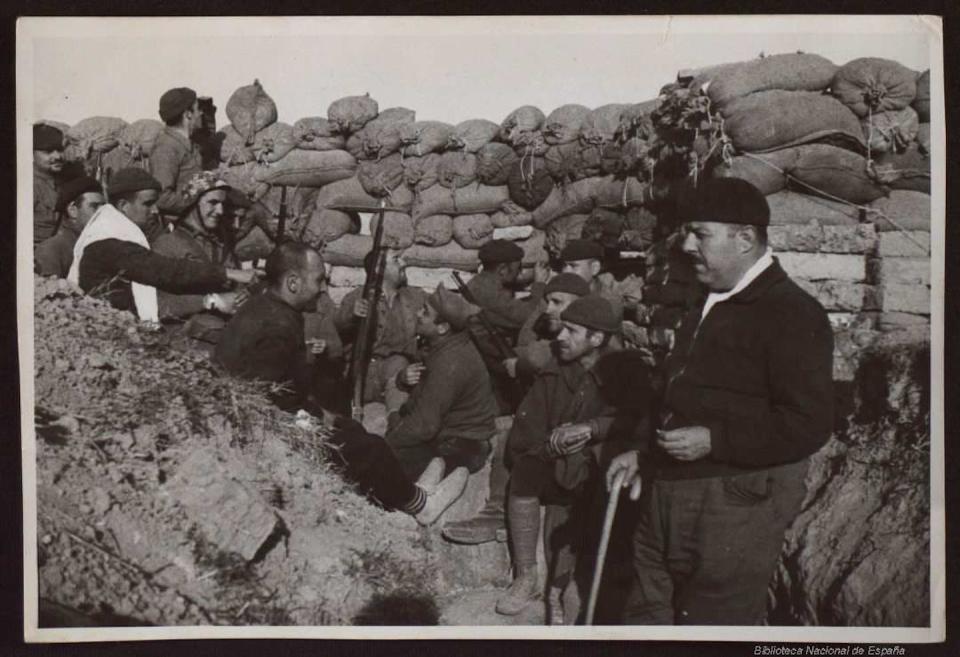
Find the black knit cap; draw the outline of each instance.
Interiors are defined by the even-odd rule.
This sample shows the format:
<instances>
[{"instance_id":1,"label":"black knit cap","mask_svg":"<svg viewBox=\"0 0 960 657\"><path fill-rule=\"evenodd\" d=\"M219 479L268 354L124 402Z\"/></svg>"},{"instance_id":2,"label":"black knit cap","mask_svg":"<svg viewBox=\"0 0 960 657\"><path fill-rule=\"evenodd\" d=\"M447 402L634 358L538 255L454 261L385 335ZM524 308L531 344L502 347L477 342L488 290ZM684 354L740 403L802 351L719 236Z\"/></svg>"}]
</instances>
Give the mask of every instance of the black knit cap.
<instances>
[{"instance_id":1,"label":"black knit cap","mask_svg":"<svg viewBox=\"0 0 960 657\"><path fill-rule=\"evenodd\" d=\"M197 95L195 91L186 87L181 87L168 90L161 97L159 101L159 114L161 118L165 123L177 117L185 111L191 108L197 99Z\"/></svg>"},{"instance_id":2,"label":"black knit cap","mask_svg":"<svg viewBox=\"0 0 960 657\"><path fill-rule=\"evenodd\" d=\"M69 204L84 194L92 192L102 193L102 187L95 179L89 176L81 176L64 183L60 188L56 202L55 209L60 212L64 211Z\"/></svg>"},{"instance_id":3,"label":"black knit cap","mask_svg":"<svg viewBox=\"0 0 960 657\"><path fill-rule=\"evenodd\" d=\"M574 300L561 314L561 319L591 329L608 333L614 333L619 332L621 326L610 303L606 300L594 294L590 294Z\"/></svg>"},{"instance_id":4,"label":"black knit cap","mask_svg":"<svg viewBox=\"0 0 960 657\"><path fill-rule=\"evenodd\" d=\"M142 168L136 167L129 167L120 170L112 176L109 182L108 193L112 200L117 195L126 193L152 189L159 192L162 188L160 183Z\"/></svg>"},{"instance_id":5,"label":"black knit cap","mask_svg":"<svg viewBox=\"0 0 960 657\"><path fill-rule=\"evenodd\" d=\"M499 239L495 239L487 243L480 247L478 254L480 260L484 265L512 262L522 260L524 254L523 249L511 241Z\"/></svg>"},{"instance_id":6,"label":"black knit cap","mask_svg":"<svg viewBox=\"0 0 960 657\"><path fill-rule=\"evenodd\" d=\"M33 150L48 152L60 150L63 150L63 140L64 136L61 130L53 126L45 124L33 124Z\"/></svg>"},{"instance_id":7,"label":"black knit cap","mask_svg":"<svg viewBox=\"0 0 960 657\"><path fill-rule=\"evenodd\" d=\"M708 178L700 180L697 186L680 197L678 205L681 222L702 221L745 225L768 226L770 218L769 206L763 193L748 181L736 178Z\"/></svg>"},{"instance_id":8,"label":"black knit cap","mask_svg":"<svg viewBox=\"0 0 960 657\"><path fill-rule=\"evenodd\" d=\"M572 262L581 260L596 259L602 259L603 255L603 247L598 243L594 241L585 239L572 239L567 242L560 254L560 259L564 262Z\"/></svg>"},{"instance_id":9,"label":"black knit cap","mask_svg":"<svg viewBox=\"0 0 960 657\"><path fill-rule=\"evenodd\" d=\"M550 279L546 285L544 294L549 294L555 292L562 292L572 294L581 297L588 295L590 291L588 283L578 275L569 272L559 274Z\"/></svg>"}]
</instances>

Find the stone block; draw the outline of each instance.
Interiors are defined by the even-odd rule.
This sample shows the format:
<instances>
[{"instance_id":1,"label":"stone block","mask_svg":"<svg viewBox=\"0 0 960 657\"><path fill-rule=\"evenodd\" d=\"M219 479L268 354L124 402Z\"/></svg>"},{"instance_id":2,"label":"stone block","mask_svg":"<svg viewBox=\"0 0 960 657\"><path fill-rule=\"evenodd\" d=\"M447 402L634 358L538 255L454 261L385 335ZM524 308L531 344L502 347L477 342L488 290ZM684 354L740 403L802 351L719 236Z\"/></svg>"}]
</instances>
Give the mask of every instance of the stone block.
<instances>
[{"instance_id":1,"label":"stone block","mask_svg":"<svg viewBox=\"0 0 960 657\"><path fill-rule=\"evenodd\" d=\"M872 252L876 246L877 236L873 224L860 224L848 226L822 226L816 223L802 225L769 226L768 233L770 246L777 252L841 253L854 254Z\"/></svg>"},{"instance_id":2,"label":"stone block","mask_svg":"<svg viewBox=\"0 0 960 657\"><path fill-rule=\"evenodd\" d=\"M877 329L885 332L906 329L910 329L919 327L924 328L929 332L930 320L930 316L899 312L880 312L875 314L874 319Z\"/></svg>"},{"instance_id":3,"label":"stone block","mask_svg":"<svg viewBox=\"0 0 960 657\"><path fill-rule=\"evenodd\" d=\"M366 276L365 270L361 267L337 266L331 266L329 273L329 283L330 287L347 287L351 288L363 286L365 282Z\"/></svg>"},{"instance_id":4,"label":"stone block","mask_svg":"<svg viewBox=\"0 0 960 657\"><path fill-rule=\"evenodd\" d=\"M882 286L882 302L881 311L886 312L892 312L909 313L923 315L929 315L931 310L931 298L929 286L920 284L890 284Z\"/></svg>"},{"instance_id":5,"label":"stone block","mask_svg":"<svg viewBox=\"0 0 960 657\"><path fill-rule=\"evenodd\" d=\"M930 247L930 232L916 231L902 232L896 231L880 233L877 245L876 254L880 256L919 257L929 257Z\"/></svg>"},{"instance_id":6,"label":"stone block","mask_svg":"<svg viewBox=\"0 0 960 657\"><path fill-rule=\"evenodd\" d=\"M424 288L425 290L432 291L441 283L448 289L454 289L457 287L451 274L456 270L448 268L438 268L408 267L406 270L408 284L414 286ZM469 272L458 272L465 283L472 278L473 274Z\"/></svg>"},{"instance_id":7,"label":"stone block","mask_svg":"<svg viewBox=\"0 0 960 657\"><path fill-rule=\"evenodd\" d=\"M853 282L828 280L824 281L814 281L798 278L794 281L810 294L816 298L827 311L848 312L879 309L879 292L874 286Z\"/></svg>"},{"instance_id":8,"label":"stone block","mask_svg":"<svg viewBox=\"0 0 960 657\"><path fill-rule=\"evenodd\" d=\"M236 553L251 561L267 540L278 528L280 521L270 506L253 490L241 481L243 466L238 462L223 463L214 450L205 447L190 454L166 485L164 489L185 511L192 521L198 525L207 539L224 552Z\"/></svg>"},{"instance_id":9,"label":"stone block","mask_svg":"<svg viewBox=\"0 0 960 657\"><path fill-rule=\"evenodd\" d=\"M863 282L866 278L866 257L859 255L813 253L785 252L776 255L783 269L793 278L804 278L810 280L835 280L857 282Z\"/></svg>"},{"instance_id":10,"label":"stone block","mask_svg":"<svg viewBox=\"0 0 960 657\"><path fill-rule=\"evenodd\" d=\"M868 270L871 280L879 284L919 284L930 285L930 278L931 264L929 258L895 257L872 258L868 264Z\"/></svg>"}]
</instances>

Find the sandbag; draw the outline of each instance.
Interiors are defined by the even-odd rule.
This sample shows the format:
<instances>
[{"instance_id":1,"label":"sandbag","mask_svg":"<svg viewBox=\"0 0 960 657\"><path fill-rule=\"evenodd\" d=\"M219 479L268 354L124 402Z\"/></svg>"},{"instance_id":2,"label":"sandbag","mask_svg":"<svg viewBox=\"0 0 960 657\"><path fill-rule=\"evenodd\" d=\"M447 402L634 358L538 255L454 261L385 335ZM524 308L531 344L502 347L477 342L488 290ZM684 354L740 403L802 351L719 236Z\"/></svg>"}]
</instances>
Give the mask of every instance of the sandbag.
<instances>
[{"instance_id":1,"label":"sandbag","mask_svg":"<svg viewBox=\"0 0 960 657\"><path fill-rule=\"evenodd\" d=\"M831 96L813 92L772 90L760 92L732 100L722 109L724 132L732 141L735 148L742 152L764 152L828 138L851 143L862 149L864 145L863 133L858 118L844 105Z\"/></svg>"},{"instance_id":2,"label":"sandbag","mask_svg":"<svg viewBox=\"0 0 960 657\"><path fill-rule=\"evenodd\" d=\"M402 161L404 173L404 181L414 192L418 193L435 185L438 180L438 169L442 154L436 153L431 153L422 157L404 157Z\"/></svg>"},{"instance_id":3,"label":"sandbag","mask_svg":"<svg viewBox=\"0 0 960 657\"><path fill-rule=\"evenodd\" d=\"M770 212L770 225L776 226L787 225L807 225L815 222L824 226L847 225L856 225L859 221L859 210L851 205L807 194L786 190L766 196Z\"/></svg>"},{"instance_id":4,"label":"sandbag","mask_svg":"<svg viewBox=\"0 0 960 657\"><path fill-rule=\"evenodd\" d=\"M626 106L621 112L619 125L615 137L616 141L623 141L631 137L637 136L645 141L655 133L650 115L656 110L660 103L660 98Z\"/></svg>"},{"instance_id":5,"label":"sandbag","mask_svg":"<svg viewBox=\"0 0 960 657\"><path fill-rule=\"evenodd\" d=\"M379 204L379 199L366 192L356 175L322 186L317 196L317 207L325 207L354 206L376 208ZM400 186L387 199L387 205L405 210L411 207L413 200L413 192L405 186Z\"/></svg>"},{"instance_id":6,"label":"sandbag","mask_svg":"<svg viewBox=\"0 0 960 657\"><path fill-rule=\"evenodd\" d=\"M921 123L918 128L918 132L916 140L922 152L928 155L931 154L930 131L930 123Z\"/></svg>"},{"instance_id":7,"label":"sandbag","mask_svg":"<svg viewBox=\"0 0 960 657\"><path fill-rule=\"evenodd\" d=\"M327 112L327 117L331 124L333 132L346 135L359 131L367 123L378 116L379 107L377 102L367 94L360 96L348 96L332 102L329 106Z\"/></svg>"},{"instance_id":8,"label":"sandbag","mask_svg":"<svg viewBox=\"0 0 960 657\"><path fill-rule=\"evenodd\" d=\"M373 248L373 239L371 235L352 234L348 233L337 239L326 244L321 251L325 263L337 266L350 266L355 267L362 266L365 257Z\"/></svg>"},{"instance_id":9,"label":"sandbag","mask_svg":"<svg viewBox=\"0 0 960 657\"><path fill-rule=\"evenodd\" d=\"M875 159L875 169L878 179L886 184L892 189L903 189L930 193L930 160L929 155L922 147L920 143L914 142L905 151L897 153L890 152L882 154Z\"/></svg>"},{"instance_id":10,"label":"sandbag","mask_svg":"<svg viewBox=\"0 0 960 657\"><path fill-rule=\"evenodd\" d=\"M436 121L418 121L403 126L400 131L402 145L401 150L404 156L412 156L421 157L427 154L444 150L454 132L454 127L447 123Z\"/></svg>"},{"instance_id":11,"label":"sandbag","mask_svg":"<svg viewBox=\"0 0 960 657\"><path fill-rule=\"evenodd\" d=\"M136 167L148 169L148 159L142 156L136 157L126 148L119 146L105 153L92 155L91 158L84 162L84 166L85 170L90 172L90 175L96 175L96 171L99 158L99 166L103 172L110 172L110 175L124 168L132 168Z\"/></svg>"},{"instance_id":12,"label":"sandbag","mask_svg":"<svg viewBox=\"0 0 960 657\"><path fill-rule=\"evenodd\" d=\"M928 123L930 120L930 73L929 69L918 76L916 83L916 94L912 106L916 111L921 122Z\"/></svg>"},{"instance_id":13,"label":"sandbag","mask_svg":"<svg viewBox=\"0 0 960 657\"><path fill-rule=\"evenodd\" d=\"M651 195L653 185L644 182L632 177L620 178L610 175L594 178L595 182L592 188L592 196L596 206L611 209L624 209L649 203L653 200Z\"/></svg>"},{"instance_id":14,"label":"sandbag","mask_svg":"<svg viewBox=\"0 0 960 657\"><path fill-rule=\"evenodd\" d=\"M549 224L545 230L545 248L557 259L569 240L581 238L584 226L591 215L585 214L572 214L558 218Z\"/></svg>"},{"instance_id":15,"label":"sandbag","mask_svg":"<svg viewBox=\"0 0 960 657\"><path fill-rule=\"evenodd\" d=\"M71 160L85 160L99 153L105 153L113 149L119 144L121 134L128 124L122 118L97 116L84 119L75 124L65 133L64 143L65 156Z\"/></svg>"},{"instance_id":16,"label":"sandbag","mask_svg":"<svg viewBox=\"0 0 960 657\"><path fill-rule=\"evenodd\" d=\"M544 139L541 131L537 131L517 133L512 142L513 149L516 154L521 157L540 156L545 154L549 146Z\"/></svg>"},{"instance_id":17,"label":"sandbag","mask_svg":"<svg viewBox=\"0 0 960 657\"><path fill-rule=\"evenodd\" d=\"M346 151L314 151L292 150L280 160L256 166L255 180L275 185L319 187L354 176L357 168L357 161Z\"/></svg>"},{"instance_id":18,"label":"sandbag","mask_svg":"<svg viewBox=\"0 0 960 657\"><path fill-rule=\"evenodd\" d=\"M315 188L298 187L300 188L288 188L286 200L286 214L285 235L297 237L301 234L314 213L316 206L316 198L319 190ZM248 195L253 202L245 217L245 223L253 223L273 233L277 230L279 221L279 213L282 197L282 188L263 185L252 195Z\"/></svg>"},{"instance_id":19,"label":"sandbag","mask_svg":"<svg viewBox=\"0 0 960 657\"><path fill-rule=\"evenodd\" d=\"M707 93L714 107L722 107L733 99L768 90L807 91L821 91L828 88L839 67L827 59L816 54L798 53L786 53L768 56L737 64L732 67L722 68L702 78L701 83L709 82Z\"/></svg>"},{"instance_id":20,"label":"sandbag","mask_svg":"<svg viewBox=\"0 0 960 657\"><path fill-rule=\"evenodd\" d=\"M368 160L359 162L357 176L365 191L372 196L378 198L387 197L395 190L405 184L404 177L404 169L401 156L399 152L379 160Z\"/></svg>"},{"instance_id":21,"label":"sandbag","mask_svg":"<svg viewBox=\"0 0 960 657\"><path fill-rule=\"evenodd\" d=\"M595 191L602 182L600 178L586 178L561 187L554 187L545 201L535 208L531 214L531 221L536 228L542 229L558 218L572 214L580 214L589 213L595 207Z\"/></svg>"},{"instance_id":22,"label":"sandbag","mask_svg":"<svg viewBox=\"0 0 960 657\"><path fill-rule=\"evenodd\" d=\"M931 199L930 195L917 191L899 190L890 191L889 197L878 199L869 206L881 214L868 213L868 219L874 223L877 230L881 232L897 231L901 229L911 231L930 231L931 221Z\"/></svg>"},{"instance_id":23,"label":"sandbag","mask_svg":"<svg viewBox=\"0 0 960 657\"><path fill-rule=\"evenodd\" d=\"M237 258L241 262L250 261L254 261L267 258L274 248L275 244L261 227L255 226L249 232L234 245L233 251Z\"/></svg>"},{"instance_id":24,"label":"sandbag","mask_svg":"<svg viewBox=\"0 0 960 657\"><path fill-rule=\"evenodd\" d=\"M491 222L494 228L506 228L524 226L532 224L532 214L529 212L508 212L501 210L490 215Z\"/></svg>"},{"instance_id":25,"label":"sandbag","mask_svg":"<svg viewBox=\"0 0 960 657\"><path fill-rule=\"evenodd\" d=\"M513 110L501 123L500 126L499 136L502 141L513 144L518 136L523 133L537 131L541 129L546 117L540 109L534 106L526 105Z\"/></svg>"},{"instance_id":26,"label":"sandbag","mask_svg":"<svg viewBox=\"0 0 960 657\"><path fill-rule=\"evenodd\" d=\"M498 211L503 203L509 200L509 193L506 186L491 186L474 183L465 187L459 188L447 188L440 185L436 185L420 193L412 213L415 219L424 216L435 214L445 214L453 216L462 214L491 213Z\"/></svg>"},{"instance_id":27,"label":"sandbag","mask_svg":"<svg viewBox=\"0 0 960 657\"><path fill-rule=\"evenodd\" d=\"M631 107L629 104L617 103L602 105L588 113L582 120L580 132L580 141L589 144L602 144L613 141L620 126L622 112Z\"/></svg>"},{"instance_id":28,"label":"sandbag","mask_svg":"<svg viewBox=\"0 0 960 657\"><path fill-rule=\"evenodd\" d=\"M239 190L251 198L262 196L268 186L267 184L256 179L257 165L251 163L228 167L221 167L218 171L218 176L225 182L232 187Z\"/></svg>"},{"instance_id":29,"label":"sandbag","mask_svg":"<svg viewBox=\"0 0 960 657\"><path fill-rule=\"evenodd\" d=\"M748 181L760 190L766 197L786 189L787 181L785 168L795 162L797 157L796 148L784 149L756 155L743 155L734 157L729 161L720 163L710 171L710 175L717 177L739 178Z\"/></svg>"},{"instance_id":30,"label":"sandbag","mask_svg":"<svg viewBox=\"0 0 960 657\"><path fill-rule=\"evenodd\" d=\"M519 158L509 145L501 143L491 142L481 147L476 154L476 176L478 181L484 185L497 186L506 185L511 168Z\"/></svg>"},{"instance_id":31,"label":"sandbag","mask_svg":"<svg viewBox=\"0 0 960 657\"><path fill-rule=\"evenodd\" d=\"M474 154L461 151L450 151L441 154L437 167L437 182L444 187L455 188L464 187L475 182L477 178L477 158Z\"/></svg>"},{"instance_id":32,"label":"sandbag","mask_svg":"<svg viewBox=\"0 0 960 657\"><path fill-rule=\"evenodd\" d=\"M346 212L330 209L317 207L306 224L300 236L301 241L316 248L320 248L324 245L340 238L349 233L356 234L360 233L361 223L359 214L354 212Z\"/></svg>"},{"instance_id":33,"label":"sandbag","mask_svg":"<svg viewBox=\"0 0 960 657\"><path fill-rule=\"evenodd\" d=\"M384 225L382 241L382 245L388 248L401 249L406 249L414 243L414 223L410 214L388 211L384 213ZM373 214L371 218L370 229L371 234L375 234L379 221L379 214Z\"/></svg>"},{"instance_id":34,"label":"sandbag","mask_svg":"<svg viewBox=\"0 0 960 657\"><path fill-rule=\"evenodd\" d=\"M404 252L403 257L405 262L410 266L433 268L447 268L473 272L478 270L480 264L477 250L464 248L452 240L443 246L431 247L419 244L415 244Z\"/></svg>"},{"instance_id":35,"label":"sandbag","mask_svg":"<svg viewBox=\"0 0 960 657\"><path fill-rule=\"evenodd\" d=\"M497 137L500 127L494 122L484 119L470 119L456 125L448 141L447 149L452 150L460 150L470 153L476 153L484 146Z\"/></svg>"},{"instance_id":36,"label":"sandbag","mask_svg":"<svg viewBox=\"0 0 960 657\"><path fill-rule=\"evenodd\" d=\"M306 117L299 120L293 125L292 136L297 148L305 150L345 150L346 138L341 134L337 134L334 126L328 119L321 117Z\"/></svg>"},{"instance_id":37,"label":"sandbag","mask_svg":"<svg viewBox=\"0 0 960 657\"><path fill-rule=\"evenodd\" d=\"M588 177L600 175L602 169L600 156L601 150L596 146L584 146L579 140L549 147L544 157L544 162L550 176L558 183L567 183Z\"/></svg>"},{"instance_id":38,"label":"sandbag","mask_svg":"<svg viewBox=\"0 0 960 657\"><path fill-rule=\"evenodd\" d=\"M453 238L453 218L448 215L438 214L418 218L414 223L414 243L429 246L442 246L450 242Z\"/></svg>"},{"instance_id":39,"label":"sandbag","mask_svg":"<svg viewBox=\"0 0 960 657\"><path fill-rule=\"evenodd\" d=\"M364 128L349 137L347 141L347 148L357 159L379 159L399 151L402 145L401 132L405 126L413 123L415 119L415 111L399 107L385 110L376 118L366 124Z\"/></svg>"},{"instance_id":40,"label":"sandbag","mask_svg":"<svg viewBox=\"0 0 960 657\"><path fill-rule=\"evenodd\" d=\"M585 117L590 113L590 109L583 105L575 104L567 104L553 110L545 119L542 131L545 142L550 146L570 143L578 140L582 123Z\"/></svg>"},{"instance_id":41,"label":"sandbag","mask_svg":"<svg viewBox=\"0 0 960 657\"><path fill-rule=\"evenodd\" d=\"M233 126L242 137L245 144L250 145L254 143L255 135L277 121L278 116L276 104L265 91L259 81L255 79L253 84L241 87L234 91L228 100L225 110L227 116Z\"/></svg>"},{"instance_id":42,"label":"sandbag","mask_svg":"<svg viewBox=\"0 0 960 657\"><path fill-rule=\"evenodd\" d=\"M529 157L518 160L511 168L507 182L511 200L527 210L531 210L537 207L547 198L554 187L554 182L547 168L544 158L536 157Z\"/></svg>"},{"instance_id":43,"label":"sandbag","mask_svg":"<svg viewBox=\"0 0 960 657\"><path fill-rule=\"evenodd\" d=\"M875 113L861 120L863 132L872 152L878 153L895 152L900 152L906 149L911 143L915 141L919 130L919 122L917 112L909 106L904 109Z\"/></svg>"},{"instance_id":44,"label":"sandbag","mask_svg":"<svg viewBox=\"0 0 960 657\"><path fill-rule=\"evenodd\" d=\"M222 130L224 137L220 152L220 160L229 165L233 165L256 161L262 163L275 162L281 159L293 150L296 144L294 139L292 126L284 123L274 123L254 135L253 144L247 144L239 131L232 125L227 126Z\"/></svg>"},{"instance_id":45,"label":"sandbag","mask_svg":"<svg viewBox=\"0 0 960 657\"><path fill-rule=\"evenodd\" d=\"M149 157L153 150L157 139L164 129L164 124L160 121L153 119L140 119L124 127L119 136L119 146L127 151L134 160L141 160Z\"/></svg>"},{"instance_id":46,"label":"sandbag","mask_svg":"<svg viewBox=\"0 0 960 657\"><path fill-rule=\"evenodd\" d=\"M916 97L917 73L893 60L878 58L859 58L849 62L838 69L831 83L832 94L851 109L858 117L865 117L870 112L878 112L902 109L912 103Z\"/></svg>"},{"instance_id":47,"label":"sandbag","mask_svg":"<svg viewBox=\"0 0 960 657\"><path fill-rule=\"evenodd\" d=\"M453 218L453 239L465 249L477 249L493 239L494 227L488 214L470 214L468 215L460 215Z\"/></svg>"}]
</instances>

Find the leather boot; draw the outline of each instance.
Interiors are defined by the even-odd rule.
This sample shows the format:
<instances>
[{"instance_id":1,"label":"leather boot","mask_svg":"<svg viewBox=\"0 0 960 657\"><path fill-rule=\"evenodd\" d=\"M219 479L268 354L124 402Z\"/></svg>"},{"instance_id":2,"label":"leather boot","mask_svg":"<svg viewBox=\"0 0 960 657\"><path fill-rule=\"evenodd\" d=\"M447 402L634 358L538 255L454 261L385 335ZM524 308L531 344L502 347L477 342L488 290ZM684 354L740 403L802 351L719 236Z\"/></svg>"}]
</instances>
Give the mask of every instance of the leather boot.
<instances>
[{"instance_id":1,"label":"leather boot","mask_svg":"<svg viewBox=\"0 0 960 657\"><path fill-rule=\"evenodd\" d=\"M516 576L510 586L498 600L496 606L497 613L504 615L515 615L520 613L529 603L541 598L542 594L536 563L536 552L540 531L540 503L538 498L522 498L510 496L508 500L508 517L509 537L513 555Z\"/></svg>"}]
</instances>

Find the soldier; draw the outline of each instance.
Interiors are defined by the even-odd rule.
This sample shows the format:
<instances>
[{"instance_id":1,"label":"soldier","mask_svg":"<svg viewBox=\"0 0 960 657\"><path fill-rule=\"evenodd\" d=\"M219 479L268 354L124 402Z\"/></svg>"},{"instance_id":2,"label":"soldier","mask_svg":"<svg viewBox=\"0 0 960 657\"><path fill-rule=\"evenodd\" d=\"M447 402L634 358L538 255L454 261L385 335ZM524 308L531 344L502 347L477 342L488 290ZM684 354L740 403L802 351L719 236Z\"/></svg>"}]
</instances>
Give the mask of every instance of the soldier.
<instances>
[{"instance_id":1,"label":"soldier","mask_svg":"<svg viewBox=\"0 0 960 657\"><path fill-rule=\"evenodd\" d=\"M589 284L591 293L596 294L607 300L612 305L615 315L619 320L623 315L623 298L613 287L614 281L612 275L602 272L603 247L598 243L591 240L581 239L574 239L567 242L560 254L560 259L563 263L562 271L576 274Z\"/></svg>"},{"instance_id":2,"label":"soldier","mask_svg":"<svg viewBox=\"0 0 960 657\"><path fill-rule=\"evenodd\" d=\"M33 223L34 228L33 243L36 245L54 235L58 224L56 210L59 187L58 177L64 168L63 145L63 133L55 127L44 124L34 124L33 129L33 201L34 212Z\"/></svg>"},{"instance_id":3,"label":"soldier","mask_svg":"<svg viewBox=\"0 0 960 657\"><path fill-rule=\"evenodd\" d=\"M81 176L66 183L60 188L56 205L56 211L62 218L56 234L36 246L34 254L35 258L35 270L39 275L65 278L68 274L73 258L73 250L80 233L95 213L105 202L101 186L96 180L88 176Z\"/></svg>"},{"instance_id":4,"label":"soldier","mask_svg":"<svg viewBox=\"0 0 960 657\"><path fill-rule=\"evenodd\" d=\"M503 331L511 340L515 340L517 334L525 321L536 308L543 295L545 282L549 279L550 272L546 262L537 262L534 279L528 299L515 299L514 291L521 269L523 250L514 243L506 240L494 240L482 246L478 251L483 270L466 284L473 296L475 303L481 307L493 326Z\"/></svg>"},{"instance_id":5,"label":"soldier","mask_svg":"<svg viewBox=\"0 0 960 657\"><path fill-rule=\"evenodd\" d=\"M196 92L186 87L169 89L161 97L159 103L159 115L165 126L157 139L149 160L150 173L161 183L161 192L158 207L161 213L171 218L180 217L190 206L190 198L182 193L191 179L202 170L202 159L198 146L190 139L202 126L203 114L200 110Z\"/></svg>"}]
</instances>

